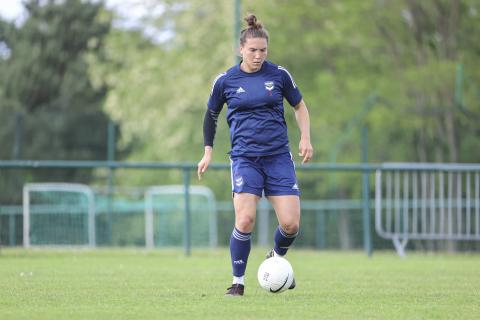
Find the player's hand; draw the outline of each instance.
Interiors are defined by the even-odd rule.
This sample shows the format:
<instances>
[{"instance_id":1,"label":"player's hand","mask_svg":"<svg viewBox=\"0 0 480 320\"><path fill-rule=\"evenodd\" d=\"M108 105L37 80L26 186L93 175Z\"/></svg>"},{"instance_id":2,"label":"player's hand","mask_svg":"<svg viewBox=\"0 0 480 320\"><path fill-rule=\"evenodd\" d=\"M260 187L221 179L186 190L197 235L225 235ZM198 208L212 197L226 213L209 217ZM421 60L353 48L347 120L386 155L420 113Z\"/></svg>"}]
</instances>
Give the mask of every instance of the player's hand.
<instances>
[{"instance_id":1,"label":"player's hand","mask_svg":"<svg viewBox=\"0 0 480 320\"><path fill-rule=\"evenodd\" d=\"M198 179L201 180L209 165L211 161L212 147L208 146L206 146L204 155L200 161L197 166L197 171Z\"/></svg>"},{"instance_id":2,"label":"player's hand","mask_svg":"<svg viewBox=\"0 0 480 320\"><path fill-rule=\"evenodd\" d=\"M310 139L308 138L302 138L300 139L299 148L299 157L300 155L303 159L302 160L302 164L304 164L308 162L312 159L313 155L313 148L310 142Z\"/></svg>"}]
</instances>

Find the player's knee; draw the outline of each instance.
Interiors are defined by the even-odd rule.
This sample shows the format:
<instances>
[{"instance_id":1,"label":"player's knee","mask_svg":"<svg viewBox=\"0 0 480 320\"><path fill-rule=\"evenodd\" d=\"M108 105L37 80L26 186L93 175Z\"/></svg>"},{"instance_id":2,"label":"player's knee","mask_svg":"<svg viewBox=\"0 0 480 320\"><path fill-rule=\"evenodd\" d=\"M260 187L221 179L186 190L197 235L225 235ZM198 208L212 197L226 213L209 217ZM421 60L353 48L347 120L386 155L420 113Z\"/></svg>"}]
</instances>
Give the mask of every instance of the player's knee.
<instances>
[{"instance_id":1,"label":"player's knee","mask_svg":"<svg viewBox=\"0 0 480 320\"><path fill-rule=\"evenodd\" d=\"M284 232L290 235L295 234L299 231L299 223L297 222L290 222L282 225L282 228Z\"/></svg>"},{"instance_id":2,"label":"player's knee","mask_svg":"<svg viewBox=\"0 0 480 320\"><path fill-rule=\"evenodd\" d=\"M253 229L255 221L254 219L248 216L244 216L246 217L240 217L236 219L236 226L239 231L244 232L251 232L252 228Z\"/></svg>"}]
</instances>

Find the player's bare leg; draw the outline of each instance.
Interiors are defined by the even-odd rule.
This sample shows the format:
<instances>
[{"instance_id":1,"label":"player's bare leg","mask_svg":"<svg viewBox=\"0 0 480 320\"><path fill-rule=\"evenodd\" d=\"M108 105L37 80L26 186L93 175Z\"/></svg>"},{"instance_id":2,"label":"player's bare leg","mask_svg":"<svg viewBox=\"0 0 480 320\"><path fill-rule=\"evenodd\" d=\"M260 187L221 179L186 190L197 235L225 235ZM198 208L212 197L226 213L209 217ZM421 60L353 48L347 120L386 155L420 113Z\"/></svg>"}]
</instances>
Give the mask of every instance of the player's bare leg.
<instances>
[{"instance_id":1,"label":"player's bare leg","mask_svg":"<svg viewBox=\"0 0 480 320\"><path fill-rule=\"evenodd\" d=\"M255 225L256 217L256 210L257 204L260 199L260 197L256 195L248 193L235 193L233 199L235 214L235 226L239 231L247 233L252 232Z\"/></svg>"},{"instance_id":2,"label":"player's bare leg","mask_svg":"<svg viewBox=\"0 0 480 320\"><path fill-rule=\"evenodd\" d=\"M269 196L268 198L272 205L275 211L279 224L284 232L288 234L295 234L298 232L300 223L300 201L298 195L284 195L282 196Z\"/></svg>"}]
</instances>

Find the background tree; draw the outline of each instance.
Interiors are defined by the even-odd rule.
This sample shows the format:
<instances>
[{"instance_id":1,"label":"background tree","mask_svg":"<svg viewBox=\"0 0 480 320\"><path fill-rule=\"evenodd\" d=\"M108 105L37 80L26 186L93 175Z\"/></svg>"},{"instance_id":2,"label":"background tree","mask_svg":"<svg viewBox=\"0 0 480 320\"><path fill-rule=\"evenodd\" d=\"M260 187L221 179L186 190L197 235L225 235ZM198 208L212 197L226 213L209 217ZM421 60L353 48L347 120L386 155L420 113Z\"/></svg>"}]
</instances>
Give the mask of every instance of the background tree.
<instances>
[{"instance_id":1,"label":"background tree","mask_svg":"<svg viewBox=\"0 0 480 320\"><path fill-rule=\"evenodd\" d=\"M109 33L111 15L104 10L102 3L76 0L56 1L27 1L29 17L22 26L0 22L0 125L1 159L105 159L106 120L111 117L123 128L119 147L131 150L126 159L140 161L197 162L203 151L202 122L213 78L234 64L237 39L233 39L234 14L233 1L213 0L151 0L149 13L137 24L138 30L115 29ZM480 162L479 98L480 8L478 0L383 1L279 0L242 0L242 15L253 11L270 31L269 59L288 68L294 76L311 111L312 138L317 162L359 162L361 158L361 126L369 127L369 162L403 161L416 162ZM359 198L361 190L360 176L308 172L301 175L304 199L337 198ZM124 171L117 174L116 182L125 186L180 183L179 172ZM215 144L214 162L227 163L230 144L224 111L221 116ZM210 171L203 182L213 189L219 199L231 197L225 186L227 175ZM286 103L286 115L294 155L299 135L293 113ZM346 213L339 215L341 230L347 230L359 224ZM60 177L69 181L88 180L91 172ZM350 240L346 238L344 242L347 248ZM145 28L156 32L144 33ZM367 100L375 95L378 100Z\"/></svg>"},{"instance_id":2,"label":"background tree","mask_svg":"<svg viewBox=\"0 0 480 320\"><path fill-rule=\"evenodd\" d=\"M370 128L370 161L440 161L477 162L480 157L478 148L472 149L479 139L473 115L479 113L477 90L474 85L479 75L474 66L478 59L478 45L473 40L480 32L475 22L479 8L476 1L428 1L420 3L415 1L346 1L338 2L322 0L296 2L267 0L262 2L243 0L242 12L255 12L270 31L269 59L287 67L295 77L312 112L312 138L316 152L316 161L360 162L360 127L365 124ZM149 45L142 40L127 41L128 35L114 33L107 40L107 53L124 68L109 67L111 89L105 108L125 128L124 143L135 141L135 150L130 156L131 160L197 161L202 147L201 124L211 82L217 74L224 71L233 63L236 50L233 37L233 2L187 0L179 1L158 1L154 3L164 8L164 14L156 17L147 17L160 31L171 34L167 41ZM220 120L216 142L215 161L226 162L229 143L225 122ZM456 67L461 64L468 74L463 90L464 111L454 101ZM306 189L315 194L328 191L330 185L313 178ZM292 142L299 140L292 112L287 107L286 114ZM376 93L383 103L378 103L365 114L363 105L372 93ZM347 186L346 194L359 194L360 184L340 180L339 184Z\"/></svg>"},{"instance_id":3,"label":"background tree","mask_svg":"<svg viewBox=\"0 0 480 320\"><path fill-rule=\"evenodd\" d=\"M473 147L480 143L476 114L480 113L476 80L478 76L478 45L472 40L480 35L476 20L480 9L476 1L340 1L315 0L295 2L283 0L250 1L242 0L242 13L254 12L270 31L269 59L288 68L294 76L311 111L312 139L315 149L315 162L357 162L361 160L360 135L362 126L369 126L369 160L373 162L395 161L464 162L479 162L480 149ZM233 2L218 1L185 0L181 1L156 1L157 5L164 6L164 14L159 17L150 17L160 31L167 30L171 35L169 41L135 50L138 41L124 41L124 35L112 34L108 40L108 52L128 68L120 70L110 69L113 79L107 102L107 110L126 128L125 142L136 141L136 146L130 156L132 160L198 161L202 151L201 123L211 81L233 64L236 49L233 44ZM361 180L350 175L309 174L301 177L304 199L361 197ZM225 122L221 116L215 145L214 162L228 162L229 137ZM169 176L128 174L122 179L127 183L164 183L181 181L175 173ZM228 197L228 192L224 192L225 175L209 172L204 183L215 189L217 195ZM468 77L463 89L461 106L454 98L459 92L455 82L456 68L462 64ZM348 212L338 214L339 232L345 235L361 222L352 220ZM299 135L292 111L286 106L286 115L294 154ZM379 98L373 106L366 107L368 97L374 94ZM347 237L341 241L347 249L352 240Z\"/></svg>"},{"instance_id":4,"label":"background tree","mask_svg":"<svg viewBox=\"0 0 480 320\"><path fill-rule=\"evenodd\" d=\"M0 102L0 136L1 142L0 158L4 159L69 160L97 160L105 158L108 117L102 109L107 90L105 84L100 81L92 82L89 73L89 56L101 57L104 38L110 30L110 17L104 10L102 2L91 3L79 0L51 1L26 1L25 6L28 13L28 19L20 26L3 22L0 25L0 40L6 53L1 60L0 86L2 94ZM23 181L49 179L88 181L91 174L88 170L71 170L67 172L59 172L55 175L37 172ZM10 186L7 190L15 189Z\"/></svg>"},{"instance_id":5,"label":"background tree","mask_svg":"<svg viewBox=\"0 0 480 320\"><path fill-rule=\"evenodd\" d=\"M159 42L147 39L139 32L117 30L109 35L106 45L106 51L110 62L106 65L96 67L98 74L106 74L110 89L105 107L107 111L122 126L123 140L119 143L134 146L134 151L129 155L130 160L183 162L188 161L196 161L203 150L203 139L201 127L208 97L213 79L229 65L234 62L234 52L232 42L232 22L231 2L216 0L214 1L158 1L157 5L165 6L164 14L159 17L150 17L145 23L153 24L157 29L159 34L167 32L167 39ZM131 174L125 171L123 180L131 184L152 184L182 181L177 172L160 172L156 175L146 174ZM216 141L215 162L226 162L229 147L228 132L225 121L219 121L219 132ZM117 179L122 182L122 173Z\"/></svg>"}]
</instances>

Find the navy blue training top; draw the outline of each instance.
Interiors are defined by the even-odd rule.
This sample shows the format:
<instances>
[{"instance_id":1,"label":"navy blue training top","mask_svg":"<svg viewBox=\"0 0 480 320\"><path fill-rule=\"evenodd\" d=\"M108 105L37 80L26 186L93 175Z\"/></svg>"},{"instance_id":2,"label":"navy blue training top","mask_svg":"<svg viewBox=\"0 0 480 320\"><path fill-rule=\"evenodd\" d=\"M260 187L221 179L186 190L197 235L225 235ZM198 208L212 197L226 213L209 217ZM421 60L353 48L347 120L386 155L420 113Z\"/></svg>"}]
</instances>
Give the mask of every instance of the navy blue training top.
<instances>
[{"instance_id":1,"label":"navy blue training top","mask_svg":"<svg viewBox=\"0 0 480 320\"><path fill-rule=\"evenodd\" d=\"M208 105L209 109L216 114L222 110L224 103L227 103L227 122L230 128L231 148L230 156L265 156L289 152L287 129L284 113L283 97L291 106L295 106L302 100L302 96L290 73L283 67L274 64L265 60L260 70L253 73L248 73L241 70L239 64L234 66L225 72L217 76L213 83Z\"/></svg>"}]
</instances>

